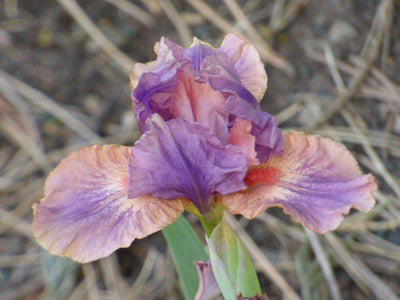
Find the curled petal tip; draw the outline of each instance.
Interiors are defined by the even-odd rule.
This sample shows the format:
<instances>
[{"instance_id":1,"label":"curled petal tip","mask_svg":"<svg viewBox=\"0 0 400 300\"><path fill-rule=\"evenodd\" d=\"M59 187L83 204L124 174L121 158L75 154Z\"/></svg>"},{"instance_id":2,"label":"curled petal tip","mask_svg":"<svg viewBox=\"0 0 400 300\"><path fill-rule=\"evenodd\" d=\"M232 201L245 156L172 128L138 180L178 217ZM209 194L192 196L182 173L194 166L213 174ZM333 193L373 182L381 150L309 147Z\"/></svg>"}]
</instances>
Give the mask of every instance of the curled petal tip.
<instances>
[{"instance_id":1,"label":"curled petal tip","mask_svg":"<svg viewBox=\"0 0 400 300\"><path fill-rule=\"evenodd\" d=\"M230 57L234 61L235 67L239 75L241 82L254 96L260 102L267 88L268 77L263 64L257 51L252 45L245 42L233 34L227 34L224 39L220 48L219 49Z\"/></svg>"}]
</instances>

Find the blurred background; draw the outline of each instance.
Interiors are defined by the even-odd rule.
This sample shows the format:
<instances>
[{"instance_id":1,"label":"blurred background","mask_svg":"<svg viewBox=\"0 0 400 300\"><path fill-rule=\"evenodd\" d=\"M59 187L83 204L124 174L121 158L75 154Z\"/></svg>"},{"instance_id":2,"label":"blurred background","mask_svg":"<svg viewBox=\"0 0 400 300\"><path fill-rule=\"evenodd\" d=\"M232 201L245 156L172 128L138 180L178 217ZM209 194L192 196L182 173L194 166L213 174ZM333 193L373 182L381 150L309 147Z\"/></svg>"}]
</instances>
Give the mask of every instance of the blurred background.
<instances>
[{"instance_id":1,"label":"blurred background","mask_svg":"<svg viewBox=\"0 0 400 300\"><path fill-rule=\"evenodd\" d=\"M374 174L380 187L376 194L377 206L367 214L352 212L336 232L320 236L306 231L277 208L268 210L251 223L241 218L231 218L231 224L245 243L257 269L263 290L272 299L400 299L400 3L394 0L225 0L221 1L181 0L40 0L0 0L0 299L183 299L172 262L161 233L134 242L130 248L120 249L110 256L93 263L82 265L49 254L40 248L31 235L32 205L43 197L44 181L50 170L69 153L86 145L111 143L132 145L139 136L131 107L128 73L133 63L154 60L153 44L165 35L180 45L189 46L194 35L217 48L227 32L235 33L256 47L265 65L269 78L268 89L262 103L263 109L276 116L282 130L296 129L325 136L343 142L359 161L363 172ZM189 220L201 232L198 224L189 215Z\"/></svg>"}]
</instances>

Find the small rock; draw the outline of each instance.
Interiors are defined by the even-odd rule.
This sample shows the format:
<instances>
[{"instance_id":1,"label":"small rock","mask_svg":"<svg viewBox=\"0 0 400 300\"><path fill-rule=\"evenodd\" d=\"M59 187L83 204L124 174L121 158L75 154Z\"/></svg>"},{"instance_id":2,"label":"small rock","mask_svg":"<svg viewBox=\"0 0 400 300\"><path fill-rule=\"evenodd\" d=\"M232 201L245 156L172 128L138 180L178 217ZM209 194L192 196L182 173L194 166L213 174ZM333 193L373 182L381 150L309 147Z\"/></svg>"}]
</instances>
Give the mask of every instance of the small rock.
<instances>
[{"instance_id":1,"label":"small rock","mask_svg":"<svg viewBox=\"0 0 400 300\"><path fill-rule=\"evenodd\" d=\"M358 34L356 30L350 23L346 21L341 19L338 19L334 21L334 22L331 26L328 33L328 39L333 43L339 44L347 41L356 37Z\"/></svg>"},{"instance_id":2,"label":"small rock","mask_svg":"<svg viewBox=\"0 0 400 300\"><path fill-rule=\"evenodd\" d=\"M101 101L97 95L93 94L87 94L83 99L83 104L86 110L89 115L97 116L100 115L101 111L100 104Z\"/></svg>"},{"instance_id":3,"label":"small rock","mask_svg":"<svg viewBox=\"0 0 400 300\"><path fill-rule=\"evenodd\" d=\"M396 114L395 117L394 127L393 130L396 134L400 134L400 115L398 114Z\"/></svg>"},{"instance_id":4,"label":"small rock","mask_svg":"<svg viewBox=\"0 0 400 300\"><path fill-rule=\"evenodd\" d=\"M51 46L53 42L53 38L54 34L51 28L47 27L44 27L40 29L37 36L37 42L41 48L47 48Z\"/></svg>"},{"instance_id":5,"label":"small rock","mask_svg":"<svg viewBox=\"0 0 400 300\"><path fill-rule=\"evenodd\" d=\"M310 98L304 103L304 107L301 111L299 115L299 121L303 126L307 127L312 125L315 120L320 118L322 115L322 109L320 103L317 99Z\"/></svg>"},{"instance_id":6,"label":"small rock","mask_svg":"<svg viewBox=\"0 0 400 300\"><path fill-rule=\"evenodd\" d=\"M7 31L0 28L0 45L5 46L11 46L12 42L12 39L10 35Z\"/></svg>"}]
</instances>

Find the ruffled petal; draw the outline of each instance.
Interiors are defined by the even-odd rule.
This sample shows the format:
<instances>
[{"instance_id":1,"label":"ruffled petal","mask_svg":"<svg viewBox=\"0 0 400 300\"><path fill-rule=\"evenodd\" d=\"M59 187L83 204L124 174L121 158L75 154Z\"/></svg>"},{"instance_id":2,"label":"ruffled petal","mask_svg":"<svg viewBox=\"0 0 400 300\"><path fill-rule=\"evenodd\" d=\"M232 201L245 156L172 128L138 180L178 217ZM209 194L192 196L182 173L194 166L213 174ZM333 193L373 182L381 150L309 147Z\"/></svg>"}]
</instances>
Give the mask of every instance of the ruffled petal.
<instances>
[{"instance_id":1,"label":"ruffled petal","mask_svg":"<svg viewBox=\"0 0 400 300\"><path fill-rule=\"evenodd\" d=\"M216 50L226 54L233 62L236 70L239 75L241 84L252 93L257 100L260 101L264 94L267 87L267 75L263 64L256 49L251 45L246 43L234 35L232 34L227 34L224 39L221 46L221 47Z\"/></svg>"},{"instance_id":2,"label":"ruffled petal","mask_svg":"<svg viewBox=\"0 0 400 300\"><path fill-rule=\"evenodd\" d=\"M158 74L162 82L165 82L176 76L178 70L183 66L181 61L183 52L183 48L177 45L168 39L162 36L160 43L158 43L157 51L157 64L154 72Z\"/></svg>"},{"instance_id":3,"label":"ruffled petal","mask_svg":"<svg viewBox=\"0 0 400 300\"><path fill-rule=\"evenodd\" d=\"M257 153L257 158L260 162L264 162L271 156L277 156L283 154L283 140L281 132L278 127L274 117L265 112L261 111L259 104L254 96L241 84L235 69L226 54L213 52L205 58L201 67L199 81L205 82L215 90L221 92L228 97L226 101L226 111L233 116L243 119L249 120L252 124L251 134L256 137L255 149Z\"/></svg>"},{"instance_id":4,"label":"ruffled petal","mask_svg":"<svg viewBox=\"0 0 400 300\"><path fill-rule=\"evenodd\" d=\"M260 107L256 99L253 95L241 82L240 77L236 70L232 61L225 53L219 52L211 52L203 61L200 70L196 79L200 82L206 82L216 91L233 94L252 105L255 108Z\"/></svg>"},{"instance_id":5,"label":"ruffled petal","mask_svg":"<svg viewBox=\"0 0 400 300\"><path fill-rule=\"evenodd\" d=\"M194 203L201 213L208 212L210 197L216 194L226 194L246 188L243 179L247 171L246 159L237 147L232 145L225 146L205 128L197 124L181 119L170 120L166 124L159 115L154 115L149 122L150 129L135 145L131 153L129 164L129 184L128 193L129 197L136 197L150 193L154 196L167 199L180 198L185 198L190 200Z\"/></svg>"},{"instance_id":6,"label":"ruffled petal","mask_svg":"<svg viewBox=\"0 0 400 300\"><path fill-rule=\"evenodd\" d=\"M231 128L227 142L229 144L235 145L239 147L245 156L247 160L247 166L253 166L257 165L261 162L256 158L257 154L255 150L255 137L250 134L252 125L250 121L243 119L238 118Z\"/></svg>"},{"instance_id":7,"label":"ruffled petal","mask_svg":"<svg viewBox=\"0 0 400 300\"><path fill-rule=\"evenodd\" d=\"M192 44L189 48L184 50L184 57L190 61L193 69L197 74L200 70L201 65L205 57L206 57L214 50L209 44L199 40L195 37Z\"/></svg>"},{"instance_id":8,"label":"ruffled petal","mask_svg":"<svg viewBox=\"0 0 400 300\"><path fill-rule=\"evenodd\" d=\"M160 42L156 44L155 49L157 56L157 62L151 62L149 65L137 64L132 68L130 85L134 88L132 94L132 99L133 109L138 122L139 128L142 133L148 130L145 124L145 120L149 118L153 113L157 113L161 115L165 121L172 118L169 102L171 93L175 85L178 71L190 62L184 59L183 54L183 49L168 39L163 37Z\"/></svg>"},{"instance_id":9,"label":"ruffled petal","mask_svg":"<svg viewBox=\"0 0 400 300\"><path fill-rule=\"evenodd\" d=\"M145 64L141 63L136 63L132 68L129 75L130 79L130 83L129 83L131 91L133 91L136 87L142 74L145 73L153 72L156 67L156 61L152 61Z\"/></svg>"},{"instance_id":10,"label":"ruffled petal","mask_svg":"<svg viewBox=\"0 0 400 300\"><path fill-rule=\"evenodd\" d=\"M241 80L230 58L225 53L219 52L213 52L205 58L202 64L198 80L202 82L206 82L209 85L216 91L222 92L227 97L226 106L226 110L233 116L243 119L249 120L252 124L251 134L256 137L255 149L257 153L257 159L263 163L271 156L277 156L283 154L283 139L274 117L265 112L261 111L259 104L254 96L241 82Z\"/></svg>"},{"instance_id":11,"label":"ruffled petal","mask_svg":"<svg viewBox=\"0 0 400 300\"><path fill-rule=\"evenodd\" d=\"M34 215L32 227L33 234L41 245L51 253L60 256L65 256L82 263L92 261L110 254L120 247L128 247L135 238L141 238L159 230L173 222L182 213L187 202L183 200L168 200L155 198L149 195L129 200L127 196L128 176L128 164L130 153L130 148L116 145L105 146L90 146L73 153L66 158L52 171L45 184L45 196L40 203L34 205Z\"/></svg>"},{"instance_id":12,"label":"ruffled petal","mask_svg":"<svg viewBox=\"0 0 400 300\"><path fill-rule=\"evenodd\" d=\"M242 100L239 98L231 95L226 102L226 108L230 113L238 118L249 120L252 124L251 131L250 133L256 138L255 145L255 149L257 153L257 158L262 163L266 162L269 157L282 155L283 151L283 137L281 132L277 125L276 118L265 112L258 109L254 109L252 105L247 102Z\"/></svg>"},{"instance_id":13,"label":"ruffled petal","mask_svg":"<svg viewBox=\"0 0 400 300\"><path fill-rule=\"evenodd\" d=\"M159 74L152 72L142 74L136 88L132 94L132 103L134 112L141 132L143 133L149 129L145 126L145 122L153 113L157 113L162 116L164 120L168 120L172 118L170 110L170 97L176 82L176 77L173 77L164 82L161 78Z\"/></svg>"},{"instance_id":14,"label":"ruffled petal","mask_svg":"<svg viewBox=\"0 0 400 300\"><path fill-rule=\"evenodd\" d=\"M171 100L170 105L173 118L181 118L189 121L196 122L207 128L224 143L226 141L228 134L228 113L225 107L225 98L222 93L216 92L206 84L196 82L193 78L188 76L183 72L179 72L177 82L171 96Z\"/></svg>"},{"instance_id":15,"label":"ruffled petal","mask_svg":"<svg viewBox=\"0 0 400 300\"><path fill-rule=\"evenodd\" d=\"M165 122L178 117L197 122L208 128L225 144L228 134L228 130L235 122L235 118L245 119L251 122L251 133L255 138L255 150L257 154L256 159L263 163L271 156L281 155L283 150L283 142L282 135L277 126L275 118L261 110L258 102L266 88L267 80L265 70L255 49L238 38L232 35L227 35L221 47L214 49L208 44L195 39L191 47L187 49L181 47L166 38L162 38L155 48L158 55L156 65L152 64L148 66L138 65L134 70L141 75L138 83L135 81L139 75L132 74L131 86L137 86L133 92L133 107L140 131L143 133L149 130L145 121L157 112ZM230 123L225 126L229 117ZM143 72L146 68L151 72ZM224 108L221 103L226 103Z\"/></svg>"},{"instance_id":16,"label":"ruffled petal","mask_svg":"<svg viewBox=\"0 0 400 300\"><path fill-rule=\"evenodd\" d=\"M337 228L343 219L343 214L347 214L352 207L365 212L371 209L375 203L372 193L377 188L372 175L361 175L356 161L351 154L344 146L329 139L318 136L308 135L298 132L291 132L284 135L285 145L285 153L280 157L270 158L266 163L252 169L247 173L245 181L249 185L249 189L221 197L223 202L229 211L236 214L241 214L250 219L255 217L271 206L280 206L296 220L302 222L305 227L319 233L323 233Z\"/></svg>"},{"instance_id":17,"label":"ruffled petal","mask_svg":"<svg viewBox=\"0 0 400 300\"><path fill-rule=\"evenodd\" d=\"M185 59L184 55L186 49L178 45L172 41L168 38L162 36L160 42L156 43L155 48L155 50L156 54L161 58L157 61L161 64L164 62L162 58L166 55L161 54L162 51L166 51L172 54L172 55L176 61L181 61Z\"/></svg>"}]
</instances>

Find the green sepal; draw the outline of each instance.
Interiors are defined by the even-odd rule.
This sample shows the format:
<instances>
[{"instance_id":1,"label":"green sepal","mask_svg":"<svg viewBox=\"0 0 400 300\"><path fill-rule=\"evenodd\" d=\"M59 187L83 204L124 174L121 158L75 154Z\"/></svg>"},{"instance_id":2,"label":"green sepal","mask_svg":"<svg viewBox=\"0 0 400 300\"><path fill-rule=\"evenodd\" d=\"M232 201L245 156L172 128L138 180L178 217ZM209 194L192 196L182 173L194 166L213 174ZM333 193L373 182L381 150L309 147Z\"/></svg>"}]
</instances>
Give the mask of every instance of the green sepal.
<instances>
[{"instance_id":1,"label":"green sepal","mask_svg":"<svg viewBox=\"0 0 400 300\"><path fill-rule=\"evenodd\" d=\"M194 299L199 285L199 281L196 268L193 262L196 260L205 261L209 259L203 244L191 226L183 216L180 216L174 223L164 228L162 232L167 243L177 271L185 299L190 300Z\"/></svg>"},{"instance_id":2,"label":"green sepal","mask_svg":"<svg viewBox=\"0 0 400 300\"><path fill-rule=\"evenodd\" d=\"M240 292L245 297L252 297L262 293L261 291L256 272L253 264L242 244L226 223L222 220L214 229L210 237L206 236L213 271L218 284L225 299L236 299Z\"/></svg>"}]
</instances>

